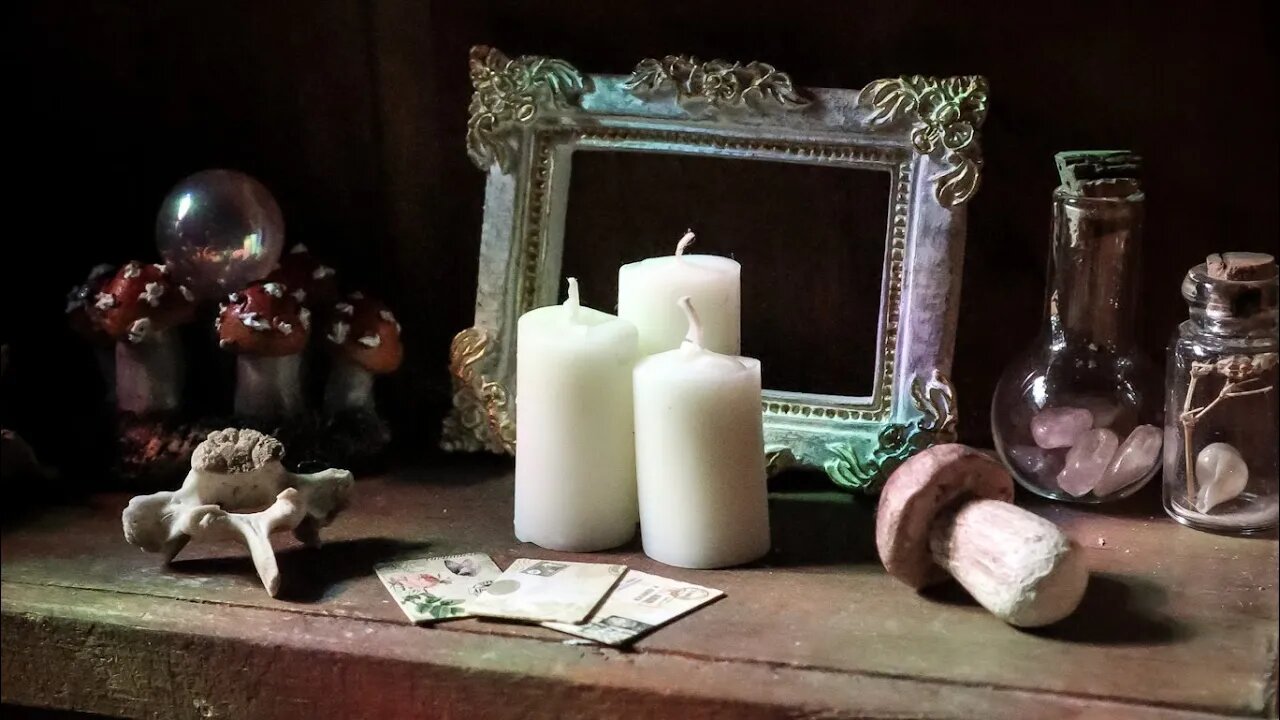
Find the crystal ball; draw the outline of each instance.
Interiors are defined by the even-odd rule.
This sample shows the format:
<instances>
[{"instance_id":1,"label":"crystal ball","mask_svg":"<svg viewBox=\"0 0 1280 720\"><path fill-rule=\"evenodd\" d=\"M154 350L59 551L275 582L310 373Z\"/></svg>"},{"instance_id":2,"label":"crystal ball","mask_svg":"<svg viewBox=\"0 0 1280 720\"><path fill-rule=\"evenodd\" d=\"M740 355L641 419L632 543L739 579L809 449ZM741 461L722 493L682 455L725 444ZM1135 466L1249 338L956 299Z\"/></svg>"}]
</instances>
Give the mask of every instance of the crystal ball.
<instances>
[{"instance_id":1,"label":"crystal ball","mask_svg":"<svg viewBox=\"0 0 1280 720\"><path fill-rule=\"evenodd\" d=\"M238 290L268 274L277 264L284 246L284 223L278 204L265 186L254 178L235 170L209 169L185 178L172 189L162 203L156 222L157 248L176 280L185 285L201 300L211 300Z\"/></svg>"}]
</instances>

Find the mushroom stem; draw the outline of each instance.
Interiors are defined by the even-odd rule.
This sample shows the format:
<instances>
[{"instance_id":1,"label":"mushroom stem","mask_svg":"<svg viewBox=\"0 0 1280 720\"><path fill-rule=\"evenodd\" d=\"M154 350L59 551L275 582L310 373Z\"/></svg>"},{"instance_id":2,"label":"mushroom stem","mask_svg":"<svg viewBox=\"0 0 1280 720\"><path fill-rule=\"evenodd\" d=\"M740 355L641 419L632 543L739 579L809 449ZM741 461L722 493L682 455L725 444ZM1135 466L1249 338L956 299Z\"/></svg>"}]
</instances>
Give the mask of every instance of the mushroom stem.
<instances>
[{"instance_id":1,"label":"mushroom stem","mask_svg":"<svg viewBox=\"0 0 1280 720\"><path fill-rule=\"evenodd\" d=\"M115 371L117 408L121 411L142 415L168 412L177 409L180 403L184 368L181 344L177 334L170 330L149 332L140 342L120 341L115 347Z\"/></svg>"},{"instance_id":2,"label":"mushroom stem","mask_svg":"<svg viewBox=\"0 0 1280 720\"><path fill-rule=\"evenodd\" d=\"M280 356L257 356L245 353L237 356L237 379L234 403L235 414L241 417L273 420L298 416L303 411L304 403L302 388L302 353Z\"/></svg>"},{"instance_id":3,"label":"mushroom stem","mask_svg":"<svg viewBox=\"0 0 1280 720\"><path fill-rule=\"evenodd\" d=\"M1089 576L1080 548L1058 530L1053 523L1007 502L987 499L973 499L954 510L936 515L930 528L929 545L933 560L946 570L982 605L998 617L1015 626L1032 627L1050 624L1069 615L1081 601Z\"/></svg>"},{"instance_id":4,"label":"mushroom stem","mask_svg":"<svg viewBox=\"0 0 1280 720\"><path fill-rule=\"evenodd\" d=\"M117 404L116 395L116 385L117 381L116 374L116 349L109 345L95 345L93 353L104 385L104 399L109 406Z\"/></svg>"},{"instance_id":5,"label":"mushroom stem","mask_svg":"<svg viewBox=\"0 0 1280 720\"><path fill-rule=\"evenodd\" d=\"M373 390L374 375L356 363L345 360L337 360L332 368L326 386L324 400L324 410L331 415L350 410L365 410L371 412L375 410Z\"/></svg>"}]
</instances>

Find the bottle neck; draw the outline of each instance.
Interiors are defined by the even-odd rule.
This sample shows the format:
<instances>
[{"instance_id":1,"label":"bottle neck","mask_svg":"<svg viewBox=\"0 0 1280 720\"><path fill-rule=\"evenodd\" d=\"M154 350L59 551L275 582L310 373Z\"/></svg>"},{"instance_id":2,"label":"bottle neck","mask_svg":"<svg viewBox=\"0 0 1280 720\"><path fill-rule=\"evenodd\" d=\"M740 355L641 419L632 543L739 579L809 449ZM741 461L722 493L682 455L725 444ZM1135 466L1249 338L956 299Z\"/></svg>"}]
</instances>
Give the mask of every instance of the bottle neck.
<instances>
[{"instance_id":1,"label":"bottle neck","mask_svg":"<svg viewBox=\"0 0 1280 720\"><path fill-rule=\"evenodd\" d=\"M1183 281L1182 294L1188 305L1190 325L1196 333L1227 339L1259 339L1277 336L1279 294L1276 277L1257 280L1233 280L1210 277L1204 264L1191 268Z\"/></svg>"},{"instance_id":2,"label":"bottle neck","mask_svg":"<svg viewBox=\"0 0 1280 720\"><path fill-rule=\"evenodd\" d=\"M1138 268L1143 215L1143 197L1139 191L1123 197L1091 197L1073 194L1062 187L1055 192L1052 251L1050 257L1047 314L1051 342L1056 346L1085 345L1112 351L1128 349L1134 345Z\"/></svg>"}]
</instances>

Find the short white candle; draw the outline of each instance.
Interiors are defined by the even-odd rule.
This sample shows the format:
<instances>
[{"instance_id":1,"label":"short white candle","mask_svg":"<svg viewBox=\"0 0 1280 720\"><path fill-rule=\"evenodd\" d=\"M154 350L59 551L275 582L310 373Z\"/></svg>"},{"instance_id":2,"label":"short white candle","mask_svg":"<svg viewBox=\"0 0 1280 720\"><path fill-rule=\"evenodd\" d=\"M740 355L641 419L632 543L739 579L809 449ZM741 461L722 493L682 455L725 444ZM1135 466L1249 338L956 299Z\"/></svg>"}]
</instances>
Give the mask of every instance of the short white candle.
<instances>
[{"instance_id":1,"label":"short white candle","mask_svg":"<svg viewBox=\"0 0 1280 720\"><path fill-rule=\"evenodd\" d=\"M643 546L646 555L669 565L693 568L727 567L755 560L769 551L770 541L762 425L760 361L721 354L705 349L697 315L687 297L680 300L690 331L690 340L680 348L642 359L634 369L637 473Z\"/></svg>"},{"instance_id":2,"label":"short white candle","mask_svg":"<svg viewBox=\"0 0 1280 720\"><path fill-rule=\"evenodd\" d=\"M644 356L679 348L687 332L687 322L678 305L679 298L687 295L698 310L703 326L705 348L718 353L736 356L740 353L740 264L730 258L708 255L687 255L683 252L695 237L689 230L678 243L675 255L648 259L622 266L619 271L618 315L636 325L640 335L640 352Z\"/></svg>"},{"instance_id":3,"label":"short white candle","mask_svg":"<svg viewBox=\"0 0 1280 720\"><path fill-rule=\"evenodd\" d=\"M630 323L596 310L580 306L576 279L569 279L569 299L562 305L534 309L518 320L517 355L516 451L514 527L517 539L551 549L578 552L602 550L624 544L634 536L637 519L632 392L632 373L637 356L637 331Z\"/></svg>"}]
</instances>

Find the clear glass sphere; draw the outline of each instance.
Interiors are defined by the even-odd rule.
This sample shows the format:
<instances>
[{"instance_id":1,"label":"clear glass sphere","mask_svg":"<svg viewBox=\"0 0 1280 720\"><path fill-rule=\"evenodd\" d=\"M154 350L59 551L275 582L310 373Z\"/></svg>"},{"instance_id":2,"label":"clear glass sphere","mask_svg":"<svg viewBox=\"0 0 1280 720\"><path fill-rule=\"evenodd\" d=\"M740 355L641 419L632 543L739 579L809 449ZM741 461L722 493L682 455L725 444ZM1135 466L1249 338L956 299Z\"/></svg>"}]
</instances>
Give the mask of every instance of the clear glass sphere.
<instances>
[{"instance_id":1,"label":"clear glass sphere","mask_svg":"<svg viewBox=\"0 0 1280 720\"><path fill-rule=\"evenodd\" d=\"M238 290L268 274L278 262L284 245L284 223L278 203L264 185L246 174L234 170L210 169L191 175L177 184L163 200L156 222L157 248L176 280L185 285L201 300L210 300Z\"/></svg>"}]
</instances>

